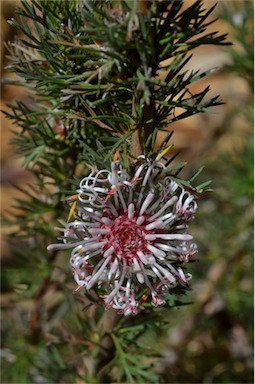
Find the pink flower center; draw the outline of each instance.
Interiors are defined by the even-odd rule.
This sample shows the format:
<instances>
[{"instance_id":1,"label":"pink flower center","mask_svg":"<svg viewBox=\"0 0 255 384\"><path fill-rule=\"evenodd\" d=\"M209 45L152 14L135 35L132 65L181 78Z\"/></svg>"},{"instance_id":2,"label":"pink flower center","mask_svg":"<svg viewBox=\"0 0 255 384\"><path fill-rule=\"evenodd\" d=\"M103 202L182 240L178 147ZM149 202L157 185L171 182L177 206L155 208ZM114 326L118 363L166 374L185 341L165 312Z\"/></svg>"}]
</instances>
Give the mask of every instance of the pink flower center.
<instances>
[{"instance_id":1,"label":"pink flower center","mask_svg":"<svg viewBox=\"0 0 255 384\"><path fill-rule=\"evenodd\" d=\"M117 257L122 258L126 260L128 265L132 264L134 258L138 259L137 252L138 250L143 252L148 253L147 245L148 241L144 238L150 231L145 230L146 225L137 225L136 218L130 219L126 215L120 216L114 220L114 224L106 227L110 230L108 234L104 236L104 240L109 240L105 247L105 251L111 247L114 247L113 258Z\"/></svg>"}]
</instances>

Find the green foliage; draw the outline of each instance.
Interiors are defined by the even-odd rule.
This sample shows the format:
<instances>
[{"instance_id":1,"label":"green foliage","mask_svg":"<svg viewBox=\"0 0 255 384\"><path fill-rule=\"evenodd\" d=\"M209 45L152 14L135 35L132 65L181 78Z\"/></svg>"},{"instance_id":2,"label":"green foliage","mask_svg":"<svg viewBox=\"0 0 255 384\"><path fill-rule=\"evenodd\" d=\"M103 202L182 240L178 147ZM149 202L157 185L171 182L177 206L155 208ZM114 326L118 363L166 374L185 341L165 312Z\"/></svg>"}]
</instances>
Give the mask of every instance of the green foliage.
<instances>
[{"instance_id":1,"label":"green foliage","mask_svg":"<svg viewBox=\"0 0 255 384\"><path fill-rule=\"evenodd\" d=\"M250 133L246 138L242 150L235 151L234 155L227 152L222 154L218 152L216 158L206 163L207 173L214 181L214 195L202 204L196 219L197 223L195 229L201 257L198 261L190 266L194 281L198 282L198 286L193 294L195 304L186 308L186 314L183 308L179 315L175 313L172 319L177 329L173 332L176 339L180 338L180 344L173 344L174 351L179 359L170 366L166 362L164 377L164 382L195 383L205 382L220 383L251 383L253 379L253 353L252 348L254 335L253 322L253 252L254 248L253 229L253 214L252 210L253 198L253 147ZM204 295L208 298L205 304L206 309L211 306L211 313L207 313L202 304L198 305L196 301ZM223 308L217 308L217 299L221 304ZM192 328L186 323L187 319L193 324Z\"/></svg>"},{"instance_id":2,"label":"green foliage","mask_svg":"<svg viewBox=\"0 0 255 384\"><path fill-rule=\"evenodd\" d=\"M36 123L36 130L48 148L55 152L59 147L66 155L72 151L78 155L81 151L82 142L86 140L91 124L104 129L105 136L115 138L116 144L114 148L123 146L122 135L127 133L125 141L129 142L134 129L139 131L143 154L153 153L157 131L164 128L167 124L196 114L221 103L217 96L204 101L210 87L196 94L191 93L189 86L210 72L186 71L185 66L191 58L190 52L198 46L206 44L226 44L224 35L205 32L208 25L213 22L207 20L213 9L205 10L201 2L197 1L184 11L181 10L182 2L145 2L146 12L140 11L138 2L67 1L34 1L30 4L23 0L23 8L18 8L19 22L12 20L11 24L23 33L22 41L9 44L12 63L7 67L22 79L14 83L29 87L34 95L31 108L20 102L13 110L13 117L19 125L30 131ZM43 156L43 147L28 160L35 162ZM62 130L60 139L56 134L56 129ZM165 74L164 80L159 77L163 70ZM100 141L104 143L102 135L98 134ZM49 121L52 129L46 126ZM35 146L41 145L35 140ZM181 108L181 112L177 112L177 108Z\"/></svg>"},{"instance_id":3,"label":"green foliage","mask_svg":"<svg viewBox=\"0 0 255 384\"><path fill-rule=\"evenodd\" d=\"M238 46L237 48L230 48L229 51L230 57L232 62L225 67L229 71L237 72L246 79L248 84L253 91L254 87L254 83L253 79L254 73L254 25L253 21L254 11L254 5L252 1L245 1L243 2L232 2L227 5L223 3L221 5L221 18L228 22L228 24L232 26L234 38L236 39Z\"/></svg>"},{"instance_id":4,"label":"green foliage","mask_svg":"<svg viewBox=\"0 0 255 384\"><path fill-rule=\"evenodd\" d=\"M15 345L13 352L17 358L15 375L8 369L4 380L11 382L65 382L80 378L88 382L96 382L98 375L94 367L99 367L102 380L122 382L157 382L155 366L161 351L146 348L145 336L156 340L159 333L164 337L167 321L162 319L174 307L183 303L168 300L167 308L161 312L144 310L139 316L128 320L117 319L114 329L101 334L100 323L103 313L92 294L90 303L81 295L76 297L85 312L75 303L68 283L70 275L64 253L46 252L46 247L55 237L54 226L58 219L67 219L67 208L63 199L74 191L78 180L87 173L91 165L101 166L111 160L112 154L119 150L126 164L139 154L134 148L134 133L138 133L138 142L144 154L155 158L155 144L158 132L171 123L207 110L222 103L218 97L208 98L209 86L194 95L189 86L211 72L189 71L184 68L191 58L191 52L200 45L213 44L225 45L225 35L205 31L211 23L208 18L215 7L206 10L201 1L196 1L183 10L183 1L102 1L22 0L17 12L18 20L9 21L22 36L9 44L9 64L7 70L18 76L16 80L5 79L5 83L26 87L29 96L9 107L11 111L5 114L17 126L13 142L17 154L23 158L23 166L33 174L33 184L22 190L24 198L16 199L17 215L11 212L6 223L13 228L9 241L13 253L11 273L4 283L6 291L23 287L18 300L35 300L31 317L19 334L14 320L4 322L5 329L9 332L15 327L15 335L11 334L9 342ZM191 184L201 169L187 183L178 176L184 164L173 165L174 155L167 163L166 172L187 188L192 188ZM105 351L109 359L102 358L101 338L110 337L112 346ZM207 187L208 182L193 188L196 193ZM160 150L164 150L171 136L171 132L162 143ZM26 344L28 357L21 356ZM46 295L51 303L45 308ZM96 308L91 316L90 307ZM15 318L20 324L23 319ZM24 313L21 307L17 313Z\"/></svg>"}]
</instances>

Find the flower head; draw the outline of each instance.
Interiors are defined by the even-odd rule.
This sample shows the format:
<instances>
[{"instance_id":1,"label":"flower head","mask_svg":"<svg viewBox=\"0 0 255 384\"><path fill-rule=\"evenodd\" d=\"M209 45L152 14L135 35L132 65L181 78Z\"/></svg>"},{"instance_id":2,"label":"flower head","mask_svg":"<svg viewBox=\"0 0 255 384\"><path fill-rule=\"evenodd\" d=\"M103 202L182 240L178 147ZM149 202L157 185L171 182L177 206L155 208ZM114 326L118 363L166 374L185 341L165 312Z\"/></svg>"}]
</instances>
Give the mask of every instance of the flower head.
<instances>
[{"instance_id":1,"label":"flower head","mask_svg":"<svg viewBox=\"0 0 255 384\"><path fill-rule=\"evenodd\" d=\"M111 307L126 315L137 312L141 303L150 295L152 305L156 306L164 304L164 294L179 283L187 288L191 275L187 274L179 267L180 263L186 264L196 251L196 245L188 243L193 237L187 233L189 223L197 209L195 198L192 194L180 187L169 175L155 181L155 177L164 166L164 164L141 157L134 165L132 174L128 174L120 161L113 161L109 170L94 170L86 177L81 180L78 192L78 199L75 211L75 220L67 224L64 231L63 244L50 245L47 249L66 248L72 248L70 261L74 278L78 285L78 289L83 287L88 290L97 285L104 293L102 297L107 308Z\"/></svg>"}]
</instances>

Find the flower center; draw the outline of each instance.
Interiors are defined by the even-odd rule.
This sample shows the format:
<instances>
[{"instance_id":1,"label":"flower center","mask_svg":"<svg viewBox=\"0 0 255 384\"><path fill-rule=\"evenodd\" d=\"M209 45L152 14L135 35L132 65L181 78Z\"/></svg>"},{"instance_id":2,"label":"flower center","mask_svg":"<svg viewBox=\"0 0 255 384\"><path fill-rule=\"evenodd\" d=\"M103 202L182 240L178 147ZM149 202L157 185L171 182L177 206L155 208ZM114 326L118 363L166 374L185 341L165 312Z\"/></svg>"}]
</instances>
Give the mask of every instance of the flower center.
<instances>
[{"instance_id":1,"label":"flower center","mask_svg":"<svg viewBox=\"0 0 255 384\"><path fill-rule=\"evenodd\" d=\"M148 252L147 246L147 241L145 240L145 236L149 231L145 231L145 225L138 225L136 222L136 218L130 219L126 216L122 215L124 216L120 216L114 220L114 224L109 228L110 230L108 234L105 237L108 241L106 248L114 247L113 257L117 257L126 259L128 265L132 264L134 258L138 258L137 251Z\"/></svg>"}]
</instances>

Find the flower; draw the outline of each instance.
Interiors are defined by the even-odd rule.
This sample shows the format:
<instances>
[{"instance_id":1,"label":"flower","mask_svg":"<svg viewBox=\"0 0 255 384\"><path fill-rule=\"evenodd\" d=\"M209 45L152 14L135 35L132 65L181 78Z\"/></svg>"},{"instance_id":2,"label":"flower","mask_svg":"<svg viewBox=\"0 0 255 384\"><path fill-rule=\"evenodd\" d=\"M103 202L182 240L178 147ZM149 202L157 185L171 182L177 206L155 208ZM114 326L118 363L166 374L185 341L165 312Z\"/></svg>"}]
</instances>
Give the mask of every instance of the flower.
<instances>
[{"instance_id":1,"label":"flower","mask_svg":"<svg viewBox=\"0 0 255 384\"><path fill-rule=\"evenodd\" d=\"M164 304L164 294L179 284L187 288L191 275L185 273L178 265L187 263L196 252L196 244L188 245L193 236L187 233L189 221L193 218L197 208L195 197L172 180L171 176L158 177L165 166L160 162L148 160L142 156L133 166L133 172L127 173L119 160L111 162L111 169L93 170L88 176L82 179L80 183L74 221L67 224L64 230L63 243L50 245L48 249L72 248L70 263L72 268L74 279L78 285L77 290L84 287L87 291L97 285L104 292L101 296L107 308L115 308L120 313L127 315L137 313L141 304L150 296L152 305L157 306Z\"/></svg>"}]
</instances>

